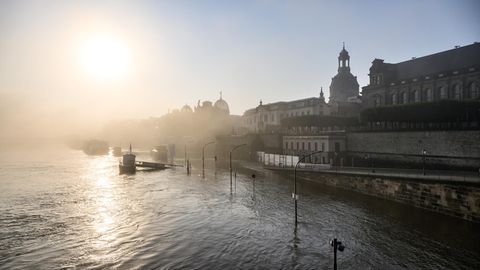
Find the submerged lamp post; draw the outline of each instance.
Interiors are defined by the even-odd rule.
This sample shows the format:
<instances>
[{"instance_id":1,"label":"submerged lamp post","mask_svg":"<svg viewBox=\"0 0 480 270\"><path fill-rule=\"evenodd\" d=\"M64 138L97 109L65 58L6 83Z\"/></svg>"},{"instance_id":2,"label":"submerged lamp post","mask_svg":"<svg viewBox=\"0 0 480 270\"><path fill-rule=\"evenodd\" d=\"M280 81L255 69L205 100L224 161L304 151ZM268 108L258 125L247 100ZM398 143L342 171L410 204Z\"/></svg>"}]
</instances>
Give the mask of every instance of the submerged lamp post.
<instances>
[{"instance_id":1,"label":"submerged lamp post","mask_svg":"<svg viewBox=\"0 0 480 270\"><path fill-rule=\"evenodd\" d=\"M205 157L204 150L205 152L205 147L216 142L213 141L211 142L209 142L204 145L203 144L202 151L202 177L205 178Z\"/></svg>"},{"instance_id":2,"label":"submerged lamp post","mask_svg":"<svg viewBox=\"0 0 480 270\"><path fill-rule=\"evenodd\" d=\"M296 174L296 170L299 164L306 158L311 156L315 154L323 152L324 151L318 151L314 152L304 156L301 158L299 160L296 164L294 168L294 191L292 195L293 200L294 198L295 216L295 229L297 226L298 221L297 216L297 202L299 197L297 193L297 187Z\"/></svg>"},{"instance_id":3,"label":"submerged lamp post","mask_svg":"<svg viewBox=\"0 0 480 270\"><path fill-rule=\"evenodd\" d=\"M426 149L423 149L422 152L423 163L423 167L422 172L423 170L423 175L426 175L425 169L426 161L426 156L427 152Z\"/></svg>"},{"instance_id":4,"label":"submerged lamp post","mask_svg":"<svg viewBox=\"0 0 480 270\"><path fill-rule=\"evenodd\" d=\"M334 249L334 270L337 270L337 250L340 250L338 251L343 252L345 248L345 247L340 240L339 242L335 237L331 242L330 240L330 244Z\"/></svg>"},{"instance_id":5,"label":"submerged lamp post","mask_svg":"<svg viewBox=\"0 0 480 270\"><path fill-rule=\"evenodd\" d=\"M237 149L243 146L245 146L248 144L240 144L242 145L238 145L232 148L229 154L229 164L230 180L230 190L232 194L232 152Z\"/></svg>"}]
</instances>

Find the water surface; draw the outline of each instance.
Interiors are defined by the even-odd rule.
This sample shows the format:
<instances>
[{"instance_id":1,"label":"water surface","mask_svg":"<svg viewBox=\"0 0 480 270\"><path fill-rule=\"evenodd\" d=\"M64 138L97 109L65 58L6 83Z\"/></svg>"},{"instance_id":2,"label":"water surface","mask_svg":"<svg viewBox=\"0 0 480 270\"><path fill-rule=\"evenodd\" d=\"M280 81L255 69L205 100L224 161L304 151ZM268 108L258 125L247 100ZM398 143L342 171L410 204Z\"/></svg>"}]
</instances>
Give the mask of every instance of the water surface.
<instances>
[{"instance_id":1,"label":"water surface","mask_svg":"<svg viewBox=\"0 0 480 270\"><path fill-rule=\"evenodd\" d=\"M480 231L478 225L388 201L326 187L310 182L299 182L299 226L295 232L293 221L292 180L288 177L269 172L256 172L257 178L253 183L250 169L238 169L236 187L231 195L228 171L220 168L215 171L209 160L206 179L202 179L196 162L192 176L187 176L184 169L144 172L129 176L118 175L117 158L110 156L87 156L82 152L60 148L47 151L4 151L0 153L0 268L5 269L101 269L105 268L138 269L331 269L333 254L328 242L335 236L346 244L345 252L339 254L339 269L480 269Z\"/></svg>"}]
</instances>

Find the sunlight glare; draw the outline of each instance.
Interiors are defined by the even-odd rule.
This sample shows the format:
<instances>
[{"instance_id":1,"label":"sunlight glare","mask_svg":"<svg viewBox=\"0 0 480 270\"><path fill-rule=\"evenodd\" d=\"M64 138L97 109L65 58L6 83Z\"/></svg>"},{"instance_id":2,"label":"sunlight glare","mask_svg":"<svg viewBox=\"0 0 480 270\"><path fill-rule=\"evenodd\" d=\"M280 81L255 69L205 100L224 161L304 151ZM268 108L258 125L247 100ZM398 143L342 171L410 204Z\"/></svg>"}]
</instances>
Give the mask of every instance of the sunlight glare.
<instances>
[{"instance_id":1,"label":"sunlight glare","mask_svg":"<svg viewBox=\"0 0 480 270\"><path fill-rule=\"evenodd\" d=\"M129 49L125 42L115 37L104 34L90 37L82 44L80 54L80 62L84 70L91 76L100 80L107 80L118 79L127 74L129 66Z\"/></svg>"}]
</instances>

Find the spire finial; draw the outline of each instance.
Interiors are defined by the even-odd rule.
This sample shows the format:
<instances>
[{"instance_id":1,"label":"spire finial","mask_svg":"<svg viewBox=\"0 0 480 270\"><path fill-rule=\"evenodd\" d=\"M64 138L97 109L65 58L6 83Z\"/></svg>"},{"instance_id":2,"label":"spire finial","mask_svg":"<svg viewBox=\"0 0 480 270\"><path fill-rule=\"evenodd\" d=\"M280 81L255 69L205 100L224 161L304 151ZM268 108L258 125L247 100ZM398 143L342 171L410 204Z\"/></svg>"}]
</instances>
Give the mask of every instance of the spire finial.
<instances>
[{"instance_id":1,"label":"spire finial","mask_svg":"<svg viewBox=\"0 0 480 270\"><path fill-rule=\"evenodd\" d=\"M345 49L345 42L343 42L343 49Z\"/></svg>"},{"instance_id":2,"label":"spire finial","mask_svg":"<svg viewBox=\"0 0 480 270\"><path fill-rule=\"evenodd\" d=\"M320 96L322 99L324 97L323 88L324 87L321 87Z\"/></svg>"},{"instance_id":3,"label":"spire finial","mask_svg":"<svg viewBox=\"0 0 480 270\"><path fill-rule=\"evenodd\" d=\"M130 154L132 153L132 149L131 144L130 142L129 150Z\"/></svg>"},{"instance_id":4,"label":"spire finial","mask_svg":"<svg viewBox=\"0 0 480 270\"><path fill-rule=\"evenodd\" d=\"M260 105L262 105L262 100L260 98Z\"/></svg>"}]
</instances>

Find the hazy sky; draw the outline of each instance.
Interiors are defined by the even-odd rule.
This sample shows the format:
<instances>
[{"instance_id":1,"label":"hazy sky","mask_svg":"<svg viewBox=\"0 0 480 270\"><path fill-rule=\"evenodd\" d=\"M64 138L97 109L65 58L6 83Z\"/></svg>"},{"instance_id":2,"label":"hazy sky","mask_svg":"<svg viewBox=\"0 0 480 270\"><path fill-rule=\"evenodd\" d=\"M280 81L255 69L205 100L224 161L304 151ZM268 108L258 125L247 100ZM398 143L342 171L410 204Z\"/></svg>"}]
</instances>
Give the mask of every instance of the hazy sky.
<instances>
[{"instance_id":1,"label":"hazy sky","mask_svg":"<svg viewBox=\"0 0 480 270\"><path fill-rule=\"evenodd\" d=\"M200 99L216 101L221 90L234 114L242 114L246 109L256 106L259 100L270 102L317 96L322 85L327 95L331 79L337 72L337 57L344 40L351 57L352 73L357 76L360 86L366 86L369 66L374 58L381 58L388 62L397 62L452 48L456 45L467 45L480 40L480 1L443 1L439 0L391 1L33 1L4 1L0 2L0 125L13 130L55 121L62 123L64 118L70 122L52 128L62 129L74 123L100 122L112 118L136 118L162 115L171 109L180 107L186 103L193 105ZM119 75L101 79L95 77L95 67L84 68L82 54L92 39L104 36L113 41L106 49L113 52L105 68L122 69ZM115 51L122 51L122 61L117 61ZM104 56L94 54L93 58Z\"/></svg>"}]
</instances>

